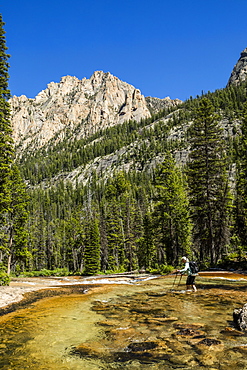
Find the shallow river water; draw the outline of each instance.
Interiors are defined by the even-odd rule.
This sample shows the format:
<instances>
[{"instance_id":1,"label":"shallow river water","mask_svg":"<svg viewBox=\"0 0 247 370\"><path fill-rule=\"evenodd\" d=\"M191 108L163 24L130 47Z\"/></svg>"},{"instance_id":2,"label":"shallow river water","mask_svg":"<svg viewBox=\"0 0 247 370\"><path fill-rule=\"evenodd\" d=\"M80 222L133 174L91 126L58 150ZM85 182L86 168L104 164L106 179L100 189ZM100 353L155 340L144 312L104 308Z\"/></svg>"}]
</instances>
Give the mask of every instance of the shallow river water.
<instances>
[{"instance_id":1,"label":"shallow river water","mask_svg":"<svg viewBox=\"0 0 247 370\"><path fill-rule=\"evenodd\" d=\"M205 274L197 277L197 293L185 292L184 277L179 287L173 276L160 277L152 279L129 279L129 284L108 284L91 288L87 291L79 284L74 294L65 294L41 299L14 312L0 317L0 370L24 369L49 370L90 370L127 369L131 370L162 369L203 369L238 370L247 369L247 335L233 326L232 315L234 308L241 308L247 301L247 276L230 274Z\"/></svg>"}]
</instances>

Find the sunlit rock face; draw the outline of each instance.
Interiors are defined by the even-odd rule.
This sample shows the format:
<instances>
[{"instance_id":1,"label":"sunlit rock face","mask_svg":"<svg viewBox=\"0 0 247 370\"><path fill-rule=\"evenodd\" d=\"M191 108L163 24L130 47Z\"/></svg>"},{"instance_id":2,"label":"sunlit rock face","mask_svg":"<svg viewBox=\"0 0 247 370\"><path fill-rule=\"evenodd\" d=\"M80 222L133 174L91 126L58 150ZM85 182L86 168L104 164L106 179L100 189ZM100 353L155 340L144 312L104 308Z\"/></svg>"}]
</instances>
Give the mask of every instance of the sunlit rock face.
<instances>
[{"instance_id":1,"label":"sunlit rock face","mask_svg":"<svg viewBox=\"0 0 247 370\"><path fill-rule=\"evenodd\" d=\"M147 97L145 98L148 105L149 110L153 113L155 113L159 112L159 111L169 107L173 107L177 106L183 102L179 99L173 99L173 100L169 97L165 97L164 99L160 99L155 97Z\"/></svg>"},{"instance_id":2,"label":"sunlit rock face","mask_svg":"<svg viewBox=\"0 0 247 370\"><path fill-rule=\"evenodd\" d=\"M237 85L247 79L247 48L245 48L242 52L238 61L234 67L228 82L228 86L232 84Z\"/></svg>"},{"instance_id":3,"label":"sunlit rock face","mask_svg":"<svg viewBox=\"0 0 247 370\"><path fill-rule=\"evenodd\" d=\"M69 76L62 77L59 83L52 82L48 84L46 89L40 92L34 99L30 99L23 95L19 97L15 96L10 99L14 140L19 151L28 147L32 150L43 146L51 139L62 140L67 136L73 134L77 139L85 137L105 128L131 120L140 121L140 120L151 116L150 107L150 98L147 102L145 97L141 94L140 90L110 74L101 71L97 71L88 79L84 78L81 80L75 77ZM169 98L162 99L154 98L156 103L152 103L152 110L156 112L156 106L163 108L170 105L177 104L177 101L173 101Z\"/></svg>"},{"instance_id":4,"label":"sunlit rock face","mask_svg":"<svg viewBox=\"0 0 247 370\"><path fill-rule=\"evenodd\" d=\"M245 304L242 308L239 309L235 309L233 312L233 319L236 325L240 330L247 331L247 304Z\"/></svg>"}]
</instances>

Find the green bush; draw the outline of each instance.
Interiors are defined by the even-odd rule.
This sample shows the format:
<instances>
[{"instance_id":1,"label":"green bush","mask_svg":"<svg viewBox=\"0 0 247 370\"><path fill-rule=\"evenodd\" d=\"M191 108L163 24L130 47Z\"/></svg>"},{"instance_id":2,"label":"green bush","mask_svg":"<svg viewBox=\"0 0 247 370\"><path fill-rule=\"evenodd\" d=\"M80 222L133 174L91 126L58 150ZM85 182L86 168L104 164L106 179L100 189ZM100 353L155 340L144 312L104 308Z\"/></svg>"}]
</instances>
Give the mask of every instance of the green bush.
<instances>
[{"instance_id":1,"label":"green bush","mask_svg":"<svg viewBox=\"0 0 247 370\"><path fill-rule=\"evenodd\" d=\"M126 272L126 269L122 266L118 266L120 267L110 270L103 271L105 272L103 273L107 275L111 274L115 274L122 273Z\"/></svg>"},{"instance_id":2,"label":"green bush","mask_svg":"<svg viewBox=\"0 0 247 370\"><path fill-rule=\"evenodd\" d=\"M8 286L10 283L10 279L9 275L5 272L4 271L0 271L0 285L3 286Z\"/></svg>"},{"instance_id":3,"label":"green bush","mask_svg":"<svg viewBox=\"0 0 247 370\"><path fill-rule=\"evenodd\" d=\"M170 265L166 265L162 264L163 265L156 266L156 268L151 269L147 270L148 273L155 274L168 274L174 270L174 267Z\"/></svg>"},{"instance_id":4,"label":"green bush","mask_svg":"<svg viewBox=\"0 0 247 370\"><path fill-rule=\"evenodd\" d=\"M25 272L18 276L21 277L41 277L58 276L68 276L69 274L69 272L67 268L58 268L54 270L43 269L39 271L35 271Z\"/></svg>"}]
</instances>

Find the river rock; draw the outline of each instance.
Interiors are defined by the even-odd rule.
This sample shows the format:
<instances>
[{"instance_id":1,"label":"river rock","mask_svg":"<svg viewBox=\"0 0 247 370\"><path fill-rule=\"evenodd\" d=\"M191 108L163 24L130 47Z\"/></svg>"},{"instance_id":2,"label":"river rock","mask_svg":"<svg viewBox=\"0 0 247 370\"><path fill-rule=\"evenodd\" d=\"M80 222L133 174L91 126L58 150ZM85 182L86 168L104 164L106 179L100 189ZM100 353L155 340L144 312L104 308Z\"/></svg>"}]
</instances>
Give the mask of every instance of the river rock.
<instances>
[{"instance_id":1,"label":"river rock","mask_svg":"<svg viewBox=\"0 0 247 370\"><path fill-rule=\"evenodd\" d=\"M201 340L195 346L198 352L198 353L205 354L209 354L209 352L218 352L223 350L224 346L219 340L212 338L205 338Z\"/></svg>"},{"instance_id":2,"label":"river rock","mask_svg":"<svg viewBox=\"0 0 247 370\"><path fill-rule=\"evenodd\" d=\"M224 334L230 336L243 336L244 334L243 332L230 327L227 327L219 333Z\"/></svg>"},{"instance_id":3,"label":"river rock","mask_svg":"<svg viewBox=\"0 0 247 370\"><path fill-rule=\"evenodd\" d=\"M72 349L70 353L72 355L77 355L81 357L89 356L92 357L97 358L103 356L109 356L109 349L104 346L101 342L93 342L91 343L83 343Z\"/></svg>"},{"instance_id":4,"label":"river rock","mask_svg":"<svg viewBox=\"0 0 247 370\"><path fill-rule=\"evenodd\" d=\"M145 340L143 341L138 341L129 343L124 349L123 351L115 353L115 357L117 361L123 362L137 359L140 361L145 361L145 363L149 362L151 363L155 362L159 359L160 360L169 360L173 352L166 344L164 341L154 340Z\"/></svg>"},{"instance_id":5,"label":"river rock","mask_svg":"<svg viewBox=\"0 0 247 370\"><path fill-rule=\"evenodd\" d=\"M150 324L161 325L165 323L168 323L173 321L177 321L179 319L176 317L156 317L152 318L148 318L146 319L146 323Z\"/></svg>"},{"instance_id":6,"label":"river rock","mask_svg":"<svg viewBox=\"0 0 247 370\"><path fill-rule=\"evenodd\" d=\"M97 324L100 326L107 327L105 328L110 327L115 327L119 325L119 321L115 320L106 320L104 321L99 321Z\"/></svg>"},{"instance_id":7,"label":"river rock","mask_svg":"<svg viewBox=\"0 0 247 370\"><path fill-rule=\"evenodd\" d=\"M244 345L240 345L232 348L231 350L235 352L239 352L245 355L246 357L247 353L247 345L243 344Z\"/></svg>"},{"instance_id":8,"label":"river rock","mask_svg":"<svg viewBox=\"0 0 247 370\"><path fill-rule=\"evenodd\" d=\"M233 314L233 318L234 322L238 328L239 329L245 331L247 330L247 302L242 308L238 309L234 309Z\"/></svg>"}]
</instances>

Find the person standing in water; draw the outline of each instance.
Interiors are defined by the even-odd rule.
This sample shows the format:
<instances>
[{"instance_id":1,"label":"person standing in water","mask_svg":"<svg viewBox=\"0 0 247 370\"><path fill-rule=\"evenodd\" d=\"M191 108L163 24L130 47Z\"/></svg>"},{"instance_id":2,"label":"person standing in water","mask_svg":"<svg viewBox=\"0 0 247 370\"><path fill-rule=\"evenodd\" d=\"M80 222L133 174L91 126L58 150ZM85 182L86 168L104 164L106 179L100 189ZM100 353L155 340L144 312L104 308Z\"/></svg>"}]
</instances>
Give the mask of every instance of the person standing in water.
<instances>
[{"instance_id":1,"label":"person standing in water","mask_svg":"<svg viewBox=\"0 0 247 370\"><path fill-rule=\"evenodd\" d=\"M192 273L190 267L189 263L189 259L187 257L183 256L181 259L181 260L185 265L183 269L179 270L177 270L177 272L182 274L187 273L187 278L186 283L187 289L188 291L190 287L190 285L195 292L198 290L197 289L195 285L195 279L197 275L197 273Z\"/></svg>"}]
</instances>

